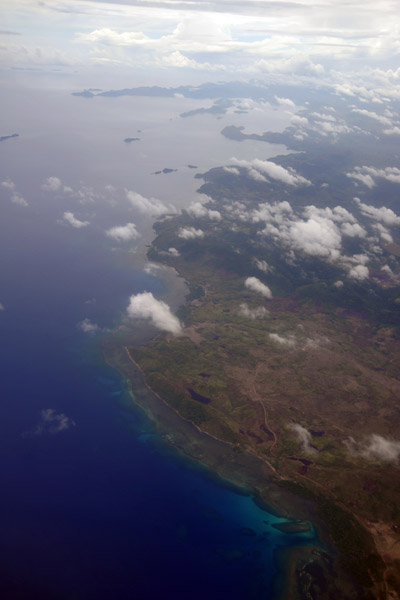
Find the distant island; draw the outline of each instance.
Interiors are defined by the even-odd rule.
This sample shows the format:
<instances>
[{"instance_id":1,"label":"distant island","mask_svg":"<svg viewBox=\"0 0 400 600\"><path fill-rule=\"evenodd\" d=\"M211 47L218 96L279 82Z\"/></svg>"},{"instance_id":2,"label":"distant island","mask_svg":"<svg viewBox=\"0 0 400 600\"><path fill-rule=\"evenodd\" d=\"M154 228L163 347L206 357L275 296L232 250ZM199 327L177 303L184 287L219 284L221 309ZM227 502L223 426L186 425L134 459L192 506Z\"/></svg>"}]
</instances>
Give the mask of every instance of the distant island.
<instances>
[{"instance_id":1,"label":"distant island","mask_svg":"<svg viewBox=\"0 0 400 600\"><path fill-rule=\"evenodd\" d=\"M164 169L157 171L156 171L152 173L156 175L163 174L169 174L173 172L177 172L178 169L164 168Z\"/></svg>"},{"instance_id":2,"label":"distant island","mask_svg":"<svg viewBox=\"0 0 400 600\"><path fill-rule=\"evenodd\" d=\"M14 138L19 137L19 134L15 133L14 134L3 136L0 137L0 142L6 141L6 140Z\"/></svg>"}]
</instances>

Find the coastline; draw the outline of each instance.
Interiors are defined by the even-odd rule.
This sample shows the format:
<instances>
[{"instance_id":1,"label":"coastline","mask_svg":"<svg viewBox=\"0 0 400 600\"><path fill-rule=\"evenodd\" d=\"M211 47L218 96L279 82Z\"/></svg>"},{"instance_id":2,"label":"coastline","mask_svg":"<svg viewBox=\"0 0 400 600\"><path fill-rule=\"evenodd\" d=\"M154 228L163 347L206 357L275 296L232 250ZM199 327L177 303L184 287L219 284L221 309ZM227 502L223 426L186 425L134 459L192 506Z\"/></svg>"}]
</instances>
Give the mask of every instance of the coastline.
<instances>
[{"instance_id":1,"label":"coastline","mask_svg":"<svg viewBox=\"0 0 400 600\"><path fill-rule=\"evenodd\" d=\"M311 521L317 534L317 543L313 545L294 545L277 547L274 551L274 560L276 572L274 579L274 597L278 600L294 600L304 598L300 586L299 572L309 567L311 572L317 556L328 578L332 575L331 571L336 564L340 556L322 519L318 516L316 502L298 495L291 490L279 484L279 480L258 457L239 451L232 445L204 432L196 425L183 417L147 385L143 372L128 353L126 347L117 339L109 335L103 342L102 349L106 363L118 372L123 378L129 390L133 403L141 409L152 422L160 438L179 458L188 462L190 468L206 472L207 476L217 481L219 485L230 488L241 495L253 495L253 501L262 509L279 518ZM353 583L350 577L346 577L351 588Z\"/></svg>"}]
</instances>

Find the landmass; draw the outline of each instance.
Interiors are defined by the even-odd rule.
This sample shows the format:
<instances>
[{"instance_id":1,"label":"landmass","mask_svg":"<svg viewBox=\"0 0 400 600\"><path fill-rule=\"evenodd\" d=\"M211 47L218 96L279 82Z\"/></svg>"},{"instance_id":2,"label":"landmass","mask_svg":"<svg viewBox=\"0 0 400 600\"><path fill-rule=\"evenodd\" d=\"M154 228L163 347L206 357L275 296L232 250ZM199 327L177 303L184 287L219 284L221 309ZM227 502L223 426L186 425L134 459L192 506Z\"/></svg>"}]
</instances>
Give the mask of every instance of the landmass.
<instances>
[{"instance_id":1,"label":"landmass","mask_svg":"<svg viewBox=\"0 0 400 600\"><path fill-rule=\"evenodd\" d=\"M169 174L173 172L177 172L177 169L165 168L164 169L157 171L156 170L153 174L157 175L162 174Z\"/></svg>"},{"instance_id":2,"label":"landmass","mask_svg":"<svg viewBox=\"0 0 400 600\"><path fill-rule=\"evenodd\" d=\"M242 478L269 505L290 515L290 494L295 495L303 508L291 502L298 521L289 527L303 529L311 521L326 542L328 550L312 547L290 551L290 585L285 598L399 599L400 595L400 470L400 382L398 365L400 360L400 217L397 213L400 171L395 162L395 140L383 131L378 118L367 131L365 110L349 110L334 97L325 114L315 113L311 102L282 133L245 134L242 127L226 127L222 134L240 142L248 138L264 142L283 144L298 152L270 160L238 160L195 176L203 182L199 190L210 198L201 211L186 211L154 223L156 236L148 252L149 259L173 267L188 282L189 294L178 314L182 327L179 336L164 331L145 344L125 348L132 367L141 373L145 386L184 423L193 425L206 447L211 441L230 449L232 456L221 461L188 443L180 449L236 482ZM237 468L237 460L253 460L247 478Z\"/></svg>"},{"instance_id":3,"label":"landmass","mask_svg":"<svg viewBox=\"0 0 400 600\"><path fill-rule=\"evenodd\" d=\"M0 142L6 141L6 140L14 138L19 137L19 134L15 133L14 134L3 136L0 137Z\"/></svg>"}]
</instances>

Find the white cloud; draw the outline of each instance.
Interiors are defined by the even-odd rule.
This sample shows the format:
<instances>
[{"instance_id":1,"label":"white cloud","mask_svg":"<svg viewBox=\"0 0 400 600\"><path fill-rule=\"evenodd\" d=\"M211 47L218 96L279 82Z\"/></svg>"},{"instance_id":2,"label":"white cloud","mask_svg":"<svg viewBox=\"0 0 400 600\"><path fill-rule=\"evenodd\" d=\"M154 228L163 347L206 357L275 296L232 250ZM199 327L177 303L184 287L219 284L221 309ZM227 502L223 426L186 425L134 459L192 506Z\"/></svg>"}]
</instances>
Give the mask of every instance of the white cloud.
<instances>
[{"instance_id":1,"label":"white cloud","mask_svg":"<svg viewBox=\"0 0 400 600\"><path fill-rule=\"evenodd\" d=\"M269 311L263 307L250 308L245 302L239 306L238 314L243 317L248 318L253 320L267 318L269 315Z\"/></svg>"},{"instance_id":2,"label":"white cloud","mask_svg":"<svg viewBox=\"0 0 400 600\"><path fill-rule=\"evenodd\" d=\"M347 173L347 176L353 179L360 181L370 188L374 187L376 184L374 178L381 178L385 179L394 183L400 183L400 169L396 167L387 167L383 169L372 167L363 166L361 167L355 167L355 170L353 172Z\"/></svg>"},{"instance_id":3,"label":"white cloud","mask_svg":"<svg viewBox=\"0 0 400 600\"><path fill-rule=\"evenodd\" d=\"M176 257L180 256L180 252L175 248L174 247L170 247L168 250L168 254L169 254L174 257Z\"/></svg>"},{"instance_id":4,"label":"white cloud","mask_svg":"<svg viewBox=\"0 0 400 600\"><path fill-rule=\"evenodd\" d=\"M16 191L16 184L9 178L8 178L1 183L2 187L10 192L11 201L15 204L25 207L26 207L28 206L28 202L24 199L22 195Z\"/></svg>"},{"instance_id":5,"label":"white cloud","mask_svg":"<svg viewBox=\"0 0 400 600\"><path fill-rule=\"evenodd\" d=\"M208 209L202 204L199 202L192 202L187 210L189 214L190 214L198 218L205 217L212 220L220 221L222 217L219 211Z\"/></svg>"},{"instance_id":6,"label":"white cloud","mask_svg":"<svg viewBox=\"0 0 400 600\"><path fill-rule=\"evenodd\" d=\"M289 424L289 428L295 433L298 440L302 446L304 451L308 454L316 454L317 450L311 446L311 435L309 431L305 428L299 424L295 423L296 424Z\"/></svg>"},{"instance_id":7,"label":"white cloud","mask_svg":"<svg viewBox=\"0 0 400 600\"><path fill-rule=\"evenodd\" d=\"M290 348L294 348L296 345L296 339L294 335L290 334L286 336L282 336L276 333L269 333L269 338L273 341L282 346Z\"/></svg>"},{"instance_id":8,"label":"white cloud","mask_svg":"<svg viewBox=\"0 0 400 600\"><path fill-rule=\"evenodd\" d=\"M106 233L107 236L120 242L123 242L138 239L140 235L136 228L136 225L133 223L127 223L126 225L120 226L115 226L107 230Z\"/></svg>"},{"instance_id":9,"label":"white cloud","mask_svg":"<svg viewBox=\"0 0 400 600\"><path fill-rule=\"evenodd\" d=\"M354 200L363 214L376 221L383 223L387 226L400 225L400 216L396 215L392 210L385 207L378 208L361 202L360 198L354 198Z\"/></svg>"},{"instance_id":10,"label":"white cloud","mask_svg":"<svg viewBox=\"0 0 400 600\"><path fill-rule=\"evenodd\" d=\"M364 265L357 265L352 267L351 267L348 273L348 277L361 281L367 279L369 276L369 268Z\"/></svg>"},{"instance_id":11,"label":"white cloud","mask_svg":"<svg viewBox=\"0 0 400 600\"><path fill-rule=\"evenodd\" d=\"M358 443L351 437L345 441L345 445L351 454L358 455L370 460L375 460L388 463L398 463L400 456L400 442L395 440L391 440L377 434L371 434L369 437Z\"/></svg>"},{"instance_id":12,"label":"white cloud","mask_svg":"<svg viewBox=\"0 0 400 600\"><path fill-rule=\"evenodd\" d=\"M29 206L28 205L28 202L24 199L22 195L17 192L13 192L11 195L11 201L15 204L25 207Z\"/></svg>"},{"instance_id":13,"label":"white cloud","mask_svg":"<svg viewBox=\"0 0 400 600\"><path fill-rule=\"evenodd\" d=\"M311 182L302 176L297 174L295 170L291 168L286 169L283 167L271 161L258 159L257 158L250 161L238 159L234 157L229 161L235 165L246 168L254 176L258 176L261 180L265 180L264 176L277 180L292 186L306 186L311 184Z\"/></svg>"},{"instance_id":14,"label":"white cloud","mask_svg":"<svg viewBox=\"0 0 400 600\"><path fill-rule=\"evenodd\" d=\"M393 127L386 129L383 130L383 134L388 135L400 135L400 127L396 126L393 126Z\"/></svg>"},{"instance_id":15,"label":"white cloud","mask_svg":"<svg viewBox=\"0 0 400 600\"><path fill-rule=\"evenodd\" d=\"M295 103L291 100L289 98L279 97L275 95L274 97L276 102L280 105L285 106L287 106L291 108L295 108Z\"/></svg>"},{"instance_id":16,"label":"white cloud","mask_svg":"<svg viewBox=\"0 0 400 600\"><path fill-rule=\"evenodd\" d=\"M35 429L27 435L57 434L62 431L64 431L76 425L74 421L63 413L56 413L55 409L48 408L41 410L41 417L39 422Z\"/></svg>"},{"instance_id":17,"label":"white cloud","mask_svg":"<svg viewBox=\"0 0 400 600\"><path fill-rule=\"evenodd\" d=\"M293 247L303 251L307 254L335 260L339 257L341 246L341 236L337 226L330 219L324 218L318 218L313 217L305 221L297 221L291 224L287 233L287 236Z\"/></svg>"},{"instance_id":18,"label":"white cloud","mask_svg":"<svg viewBox=\"0 0 400 600\"><path fill-rule=\"evenodd\" d=\"M179 229L178 233L178 237L186 240L198 238L202 238L204 237L204 233L201 229L197 229L193 227L184 227Z\"/></svg>"},{"instance_id":19,"label":"white cloud","mask_svg":"<svg viewBox=\"0 0 400 600\"><path fill-rule=\"evenodd\" d=\"M168 204L164 204L161 200L154 198L147 198L136 192L135 191L125 190L126 196L130 203L134 208L138 210L142 213L151 216L160 216L169 213L175 213L176 211L175 206Z\"/></svg>"},{"instance_id":20,"label":"white cloud","mask_svg":"<svg viewBox=\"0 0 400 600\"><path fill-rule=\"evenodd\" d=\"M232 167L224 166L223 169L228 173L235 175L240 175L240 171L236 167Z\"/></svg>"},{"instance_id":21,"label":"white cloud","mask_svg":"<svg viewBox=\"0 0 400 600\"><path fill-rule=\"evenodd\" d=\"M46 178L41 187L44 191L53 192L73 193L72 187L65 186L59 178L55 176L51 176L51 177Z\"/></svg>"},{"instance_id":22,"label":"white cloud","mask_svg":"<svg viewBox=\"0 0 400 600\"><path fill-rule=\"evenodd\" d=\"M261 271L265 273L266 273L273 270L268 264L265 260L260 260L256 258L254 258L253 261L256 267Z\"/></svg>"},{"instance_id":23,"label":"white cloud","mask_svg":"<svg viewBox=\"0 0 400 600\"><path fill-rule=\"evenodd\" d=\"M9 178L8 178L2 182L1 185L2 187L11 191L14 191L16 187L15 183Z\"/></svg>"},{"instance_id":24,"label":"white cloud","mask_svg":"<svg viewBox=\"0 0 400 600\"><path fill-rule=\"evenodd\" d=\"M363 109L358 109L354 108L353 107L352 112L360 114L368 117L381 123L385 125L391 126L392 124L390 120L386 117L382 115L377 114L376 112L370 111Z\"/></svg>"},{"instance_id":25,"label":"white cloud","mask_svg":"<svg viewBox=\"0 0 400 600\"><path fill-rule=\"evenodd\" d=\"M180 322L176 316L172 314L170 308L165 302L156 300L151 292L144 292L136 295L132 295L127 309L127 314L129 318L136 319L142 319L150 321L152 325L161 330L169 332L175 335L180 335L182 332L182 327Z\"/></svg>"},{"instance_id":26,"label":"white cloud","mask_svg":"<svg viewBox=\"0 0 400 600\"><path fill-rule=\"evenodd\" d=\"M76 228L80 228L88 226L90 224L89 221L82 221L76 218L72 212L68 211L67 211L63 213L63 219L73 227Z\"/></svg>"},{"instance_id":27,"label":"white cloud","mask_svg":"<svg viewBox=\"0 0 400 600\"><path fill-rule=\"evenodd\" d=\"M248 277L245 281L244 286L254 292L258 293L262 295L267 298L272 298L272 294L270 288L266 285L261 282L258 278L254 277Z\"/></svg>"},{"instance_id":28,"label":"white cloud","mask_svg":"<svg viewBox=\"0 0 400 600\"><path fill-rule=\"evenodd\" d=\"M91 322L89 318L85 318L85 319L78 323L77 326L81 330L86 333L93 333L99 330L99 326L95 323Z\"/></svg>"}]
</instances>

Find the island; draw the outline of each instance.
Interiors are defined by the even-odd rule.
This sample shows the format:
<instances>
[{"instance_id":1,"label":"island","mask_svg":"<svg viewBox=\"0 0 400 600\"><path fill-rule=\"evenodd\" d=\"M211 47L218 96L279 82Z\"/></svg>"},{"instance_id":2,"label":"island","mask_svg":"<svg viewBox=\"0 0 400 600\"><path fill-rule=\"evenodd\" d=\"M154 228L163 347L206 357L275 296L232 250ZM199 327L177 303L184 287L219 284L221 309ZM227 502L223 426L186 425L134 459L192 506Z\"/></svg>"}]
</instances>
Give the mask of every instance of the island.
<instances>
[{"instance_id":1,"label":"island","mask_svg":"<svg viewBox=\"0 0 400 600\"><path fill-rule=\"evenodd\" d=\"M395 598L400 588L400 485L399 468L400 446L400 290L400 216L398 212L399 168L392 166L394 142L383 135L371 138L359 127L361 116L335 107L336 135L324 135L322 125L313 126L314 109L311 105L299 118L311 125L299 152L251 161L232 159L231 163L194 176L202 183L198 191L209 199L200 212L188 209L155 222L155 237L147 253L150 260L173 268L189 285L186 301L176 314L181 324L172 331L161 331L145 344L110 348L107 359L132 381L135 399L155 421L171 445L236 485L252 490L260 502L291 521L277 529L306 536L312 522L324 544L320 547L305 545L276 555L290 582L286 598L355 598L374 599ZM226 127L222 133L239 143L248 138L264 143L285 143L291 150L299 150L299 132L292 122L283 133L244 134L242 127ZM379 155L379 166L371 163Z\"/></svg>"},{"instance_id":2,"label":"island","mask_svg":"<svg viewBox=\"0 0 400 600\"><path fill-rule=\"evenodd\" d=\"M15 138L20 136L18 135L20 134L15 133L14 134L3 136L0 137L0 142L3 142L9 139Z\"/></svg>"}]
</instances>

